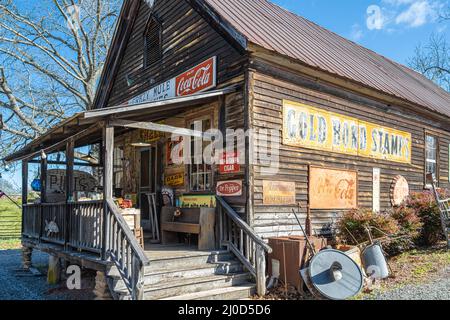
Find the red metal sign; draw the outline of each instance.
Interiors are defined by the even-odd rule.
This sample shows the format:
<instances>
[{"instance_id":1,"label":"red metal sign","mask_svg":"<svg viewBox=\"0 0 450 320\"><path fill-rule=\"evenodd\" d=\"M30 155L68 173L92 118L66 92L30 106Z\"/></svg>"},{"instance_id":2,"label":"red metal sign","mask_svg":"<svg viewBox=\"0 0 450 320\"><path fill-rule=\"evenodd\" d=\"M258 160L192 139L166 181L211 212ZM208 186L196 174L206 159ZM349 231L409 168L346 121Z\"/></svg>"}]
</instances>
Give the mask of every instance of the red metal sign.
<instances>
[{"instance_id":1,"label":"red metal sign","mask_svg":"<svg viewBox=\"0 0 450 320\"><path fill-rule=\"evenodd\" d=\"M184 73L176 77L176 96L185 96L207 90L216 86L216 57L213 57L198 65Z\"/></svg>"},{"instance_id":2,"label":"red metal sign","mask_svg":"<svg viewBox=\"0 0 450 320\"><path fill-rule=\"evenodd\" d=\"M236 173L240 172L241 168L239 163L238 162L238 153L236 152L228 153L224 152L222 156L222 161L219 165L219 172L222 174L232 173Z\"/></svg>"},{"instance_id":3,"label":"red metal sign","mask_svg":"<svg viewBox=\"0 0 450 320\"><path fill-rule=\"evenodd\" d=\"M230 181L223 181L217 182L217 185L216 192L218 196L224 196L228 197L233 196L241 196L242 194L242 180L234 180Z\"/></svg>"}]
</instances>

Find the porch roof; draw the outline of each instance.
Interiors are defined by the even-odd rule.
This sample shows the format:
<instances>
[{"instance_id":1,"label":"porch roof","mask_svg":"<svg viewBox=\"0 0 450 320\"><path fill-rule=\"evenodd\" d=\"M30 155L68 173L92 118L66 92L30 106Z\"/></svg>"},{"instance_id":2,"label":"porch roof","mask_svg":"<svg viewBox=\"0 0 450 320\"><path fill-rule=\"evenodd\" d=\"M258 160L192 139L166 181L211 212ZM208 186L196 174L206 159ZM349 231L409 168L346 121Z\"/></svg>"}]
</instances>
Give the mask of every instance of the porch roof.
<instances>
[{"instance_id":1,"label":"porch roof","mask_svg":"<svg viewBox=\"0 0 450 320\"><path fill-rule=\"evenodd\" d=\"M201 106L203 104L211 102L228 93L235 91L236 87L232 86L221 89L196 94L189 96L176 98L153 102L131 105L122 105L79 113L61 122L49 130L43 135L32 141L23 148L7 156L3 160L7 162L12 162L27 159L31 159L39 155L42 150L48 153L64 150L66 146L66 142L71 139L75 140L75 146L77 147L100 142L102 138L102 128L107 120L114 119L125 119L130 120L139 119L139 121L157 121L172 116L189 108ZM127 130L126 128L121 128L116 132L119 134Z\"/></svg>"}]
</instances>

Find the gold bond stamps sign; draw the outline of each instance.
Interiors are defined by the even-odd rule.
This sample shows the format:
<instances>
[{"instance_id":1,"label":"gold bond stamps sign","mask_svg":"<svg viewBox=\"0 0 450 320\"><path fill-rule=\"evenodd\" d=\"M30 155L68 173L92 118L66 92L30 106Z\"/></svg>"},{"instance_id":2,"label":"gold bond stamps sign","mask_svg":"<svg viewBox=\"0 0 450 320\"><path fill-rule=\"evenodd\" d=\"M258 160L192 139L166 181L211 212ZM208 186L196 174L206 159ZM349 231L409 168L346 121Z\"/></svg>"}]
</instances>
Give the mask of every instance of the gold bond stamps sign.
<instances>
[{"instance_id":1,"label":"gold bond stamps sign","mask_svg":"<svg viewBox=\"0 0 450 320\"><path fill-rule=\"evenodd\" d=\"M365 157L385 160L402 163L411 163L411 134L409 133L363 121L356 118L349 117L328 111L297 103L288 101L283 101L283 143L287 145L340 153Z\"/></svg>"},{"instance_id":2,"label":"gold bond stamps sign","mask_svg":"<svg viewBox=\"0 0 450 320\"><path fill-rule=\"evenodd\" d=\"M263 183L263 205L296 205L296 186L295 182L272 181L265 180Z\"/></svg>"},{"instance_id":3,"label":"gold bond stamps sign","mask_svg":"<svg viewBox=\"0 0 450 320\"><path fill-rule=\"evenodd\" d=\"M314 167L310 166L309 183L309 193L310 209L350 209L357 208L357 172L337 169L330 169Z\"/></svg>"}]
</instances>

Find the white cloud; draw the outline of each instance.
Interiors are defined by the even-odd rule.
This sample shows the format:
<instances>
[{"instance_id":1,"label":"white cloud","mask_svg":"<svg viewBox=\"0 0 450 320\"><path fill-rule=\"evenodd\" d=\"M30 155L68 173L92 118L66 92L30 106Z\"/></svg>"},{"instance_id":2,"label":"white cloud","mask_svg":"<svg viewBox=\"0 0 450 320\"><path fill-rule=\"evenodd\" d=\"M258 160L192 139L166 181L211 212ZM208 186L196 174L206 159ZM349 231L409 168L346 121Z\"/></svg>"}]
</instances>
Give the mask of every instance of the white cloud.
<instances>
[{"instance_id":1,"label":"white cloud","mask_svg":"<svg viewBox=\"0 0 450 320\"><path fill-rule=\"evenodd\" d=\"M427 23L435 20L438 15L436 9L437 9L435 4L429 2L429 1L424 0L422 1L417 1L411 4L409 8L400 13L395 20L396 24L405 24L411 27L419 27Z\"/></svg>"},{"instance_id":2,"label":"white cloud","mask_svg":"<svg viewBox=\"0 0 450 320\"><path fill-rule=\"evenodd\" d=\"M351 30L350 38L354 41L358 41L362 39L364 35L364 33L360 25L358 24L354 24L352 27L352 32Z\"/></svg>"},{"instance_id":3,"label":"white cloud","mask_svg":"<svg viewBox=\"0 0 450 320\"><path fill-rule=\"evenodd\" d=\"M368 30L389 30L393 31L395 26L399 27L403 26L412 27L419 27L431 22L433 22L437 19L439 10L448 0L381 0L380 5L372 5L367 8L367 17L366 22Z\"/></svg>"}]
</instances>

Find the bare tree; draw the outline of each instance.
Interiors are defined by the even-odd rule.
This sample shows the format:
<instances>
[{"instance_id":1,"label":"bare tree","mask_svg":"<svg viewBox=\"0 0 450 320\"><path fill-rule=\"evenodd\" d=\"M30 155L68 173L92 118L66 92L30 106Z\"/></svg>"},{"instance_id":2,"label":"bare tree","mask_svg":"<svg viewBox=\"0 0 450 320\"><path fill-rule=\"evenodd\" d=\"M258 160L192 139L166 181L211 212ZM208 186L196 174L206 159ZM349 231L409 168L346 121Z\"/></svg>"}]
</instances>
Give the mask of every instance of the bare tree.
<instances>
[{"instance_id":1,"label":"bare tree","mask_svg":"<svg viewBox=\"0 0 450 320\"><path fill-rule=\"evenodd\" d=\"M410 60L409 63L410 67L421 73L431 80L435 82L446 90L450 92L450 43L447 36L444 32L439 34L433 34L430 38L427 44L420 44L416 47L415 54ZM450 23L450 8L441 12L440 16L441 24Z\"/></svg>"},{"instance_id":2,"label":"bare tree","mask_svg":"<svg viewBox=\"0 0 450 320\"><path fill-rule=\"evenodd\" d=\"M21 147L27 142L41 135L56 123L80 111L90 109L93 104L96 86L103 67L105 58L113 33L115 22L122 2L118 0L41 0L37 1L21 0L0 0L0 109L3 116L2 136L0 146L0 158Z\"/></svg>"}]
</instances>

